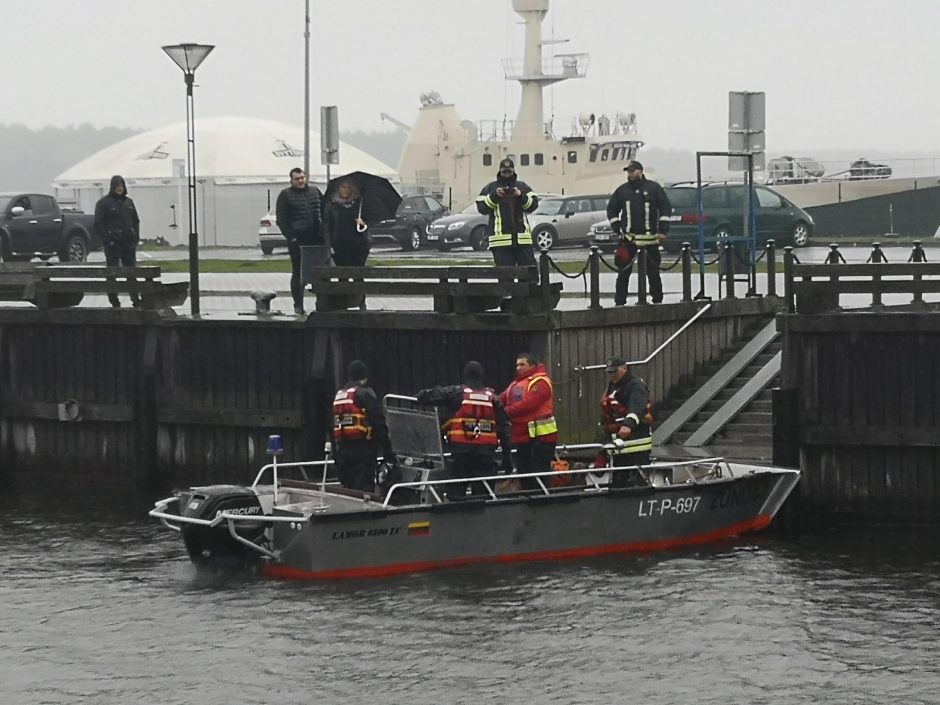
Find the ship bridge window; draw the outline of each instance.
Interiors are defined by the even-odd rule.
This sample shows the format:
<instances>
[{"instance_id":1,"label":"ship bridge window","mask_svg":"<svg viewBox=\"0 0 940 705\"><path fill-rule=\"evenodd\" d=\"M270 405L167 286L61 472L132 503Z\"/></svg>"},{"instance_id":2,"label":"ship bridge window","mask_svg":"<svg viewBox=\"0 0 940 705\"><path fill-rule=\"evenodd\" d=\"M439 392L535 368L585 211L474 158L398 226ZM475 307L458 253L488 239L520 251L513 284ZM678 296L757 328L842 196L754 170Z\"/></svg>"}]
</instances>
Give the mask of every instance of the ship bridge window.
<instances>
[{"instance_id":1,"label":"ship bridge window","mask_svg":"<svg viewBox=\"0 0 940 705\"><path fill-rule=\"evenodd\" d=\"M598 149L596 145L592 145L590 149L589 161L593 163L597 161Z\"/></svg>"},{"instance_id":2,"label":"ship bridge window","mask_svg":"<svg viewBox=\"0 0 940 705\"><path fill-rule=\"evenodd\" d=\"M567 153L567 162L571 164L577 163L577 151L573 150L569 150Z\"/></svg>"},{"instance_id":3,"label":"ship bridge window","mask_svg":"<svg viewBox=\"0 0 940 705\"><path fill-rule=\"evenodd\" d=\"M484 166L489 167L492 165L492 155L488 153L484 153L483 156L482 162Z\"/></svg>"},{"instance_id":4,"label":"ship bridge window","mask_svg":"<svg viewBox=\"0 0 940 705\"><path fill-rule=\"evenodd\" d=\"M520 165L523 166L528 166L529 164L529 153L525 153L520 155Z\"/></svg>"},{"instance_id":5,"label":"ship bridge window","mask_svg":"<svg viewBox=\"0 0 940 705\"><path fill-rule=\"evenodd\" d=\"M605 148L601 152L601 161L607 161L608 159L609 154L609 150Z\"/></svg>"},{"instance_id":6,"label":"ship bridge window","mask_svg":"<svg viewBox=\"0 0 940 705\"><path fill-rule=\"evenodd\" d=\"M541 153L535 153L534 156L534 164L540 166L544 164L544 155Z\"/></svg>"}]
</instances>

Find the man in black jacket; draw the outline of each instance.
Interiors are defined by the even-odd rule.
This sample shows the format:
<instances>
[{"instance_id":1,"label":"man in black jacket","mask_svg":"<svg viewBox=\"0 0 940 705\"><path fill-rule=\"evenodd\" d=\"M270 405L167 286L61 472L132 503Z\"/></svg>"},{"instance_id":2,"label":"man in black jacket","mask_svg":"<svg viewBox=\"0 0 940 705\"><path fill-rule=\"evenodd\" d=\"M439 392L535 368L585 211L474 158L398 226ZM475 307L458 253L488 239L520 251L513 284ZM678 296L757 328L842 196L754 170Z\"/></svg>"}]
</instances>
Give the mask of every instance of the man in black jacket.
<instances>
[{"instance_id":1,"label":"man in black jacket","mask_svg":"<svg viewBox=\"0 0 940 705\"><path fill-rule=\"evenodd\" d=\"M616 281L615 305L625 305L630 275L632 268L625 265L633 262L639 249L646 253L646 267L652 303L662 303L663 294L660 270L661 256L659 245L668 232L672 210L671 205L663 188L656 182L646 179L642 164L632 160L625 168L628 180L614 191L607 206L607 216L614 232L619 234L624 257L618 257L618 264L621 268Z\"/></svg>"},{"instance_id":2,"label":"man in black jacket","mask_svg":"<svg viewBox=\"0 0 940 705\"><path fill-rule=\"evenodd\" d=\"M360 491L375 492L377 457L380 450L384 461L398 474L398 462L393 450L382 406L374 391L368 384L368 368L362 360L353 360L348 367L348 381L336 393L333 403L333 454L339 480L344 487Z\"/></svg>"},{"instance_id":3,"label":"man in black jacket","mask_svg":"<svg viewBox=\"0 0 940 705\"><path fill-rule=\"evenodd\" d=\"M318 189L308 184L306 175L301 168L293 168L290 173L291 185L280 193L276 202L276 217L279 228L287 241L292 269L290 284L295 314L305 313L303 300L304 290L301 280L301 246L325 245L321 232L321 195Z\"/></svg>"},{"instance_id":4,"label":"man in black jacket","mask_svg":"<svg viewBox=\"0 0 940 705\"><path fill-rule=\"evenodd\" d=\"M598 457L595 467L606 467L606 455L611 456L613 467L633 467L650 463L653 444L652 431L652 401L649 390L643 379L630 373L627 363L620 356L607 359L605 370L609 377L608 385L601 399L600 442L615 445L615 449ZM624 487L639 482L645 484L637 471L615 471L612 480L612 487Z\"/></svg>"},{"instance_id":5,"label":"man in black jacket","mask_svg":"<svg viewBox=\"0 0 940 705\"><path fill-rule=\"evenodd\" d=\"M483 368L479 362L469 361L463 369L462 384L421 389L416 396L419 402L440 407L445 417L444 430L451 456L450 477L455 479L491 476L495 474L494 455L498 445L502 450L502 469L508 473L512 472L510 433L510 421L498 396L493 389L485 386ZM468 482L448 484L447 495L451 501L465 498ZM471 492L478 495L486 493L481 483L472 483Z\"/></svg>"},{"instance_id":6,"label":"man in black jacket","mask_svg":"<svg viewBox=\"0 0 940 705\"><path fill-rule=\"evenodd\" d=\"M127 195L126 183L122 176L116 175L111 177L109 193L98 201L95 208L94 229L103 246L108 267L123 266L132 267L136 266L136 248L139 241L139 217L133 202ZM121 304L116 293L109 293L108 298L112 307L119 308ZM130 298L134 307L140 307L140 296L136 293L132 293Z\"/></svg>"},{"instance_id":7,"label":"man in black jacket","mask_svg":"<svg viewBox=\"0 0 940 705\"><path fill-rule=\"evenodd\" d=\"M525 182L518 180L512 159L506 158L500 162L496 180L486 185L481 191L476 201L478 211L483 215L489 215L490 235L489 246L493 255L495 266L535 266L532 235L527 215L537 208L538 200L532 190Z\"/></svg>"}]
</instances>

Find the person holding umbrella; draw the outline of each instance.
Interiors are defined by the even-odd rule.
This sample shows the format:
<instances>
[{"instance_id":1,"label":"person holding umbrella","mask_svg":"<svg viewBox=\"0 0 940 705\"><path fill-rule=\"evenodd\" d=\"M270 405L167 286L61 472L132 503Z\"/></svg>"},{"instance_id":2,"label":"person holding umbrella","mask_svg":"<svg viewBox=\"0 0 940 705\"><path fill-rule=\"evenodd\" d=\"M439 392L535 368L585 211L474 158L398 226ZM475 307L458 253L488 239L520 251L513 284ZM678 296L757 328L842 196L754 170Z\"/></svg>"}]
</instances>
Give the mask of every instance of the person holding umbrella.
<instances>
[{"instance_id":1,"label":"person holding umbrella","mask_svg":"<svg viewBox=\"0 0 940 705\"><path fill-rule=\"evenodd\" d=\"M371 247L371 238L368 228L368 224L393 217L401 201L401 197L387 179L363 172L354 172L330 180L324 198L325 202L323 222L327 240L333 251L334 263L338 266L365 266Z\"/></svg>"}]
</instances>

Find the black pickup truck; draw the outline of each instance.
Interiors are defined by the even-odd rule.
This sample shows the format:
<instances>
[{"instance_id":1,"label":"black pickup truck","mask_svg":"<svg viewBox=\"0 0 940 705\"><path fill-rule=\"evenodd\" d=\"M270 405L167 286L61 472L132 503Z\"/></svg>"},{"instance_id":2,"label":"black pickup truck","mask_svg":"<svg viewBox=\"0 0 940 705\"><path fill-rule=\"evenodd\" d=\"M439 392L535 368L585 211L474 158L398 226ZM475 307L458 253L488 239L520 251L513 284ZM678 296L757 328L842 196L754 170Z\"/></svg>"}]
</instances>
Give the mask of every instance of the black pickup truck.
<instances>
[{"instance_id":1,"label":"black pickup truck","mask_svg":"<svg viewBox=\"0 0 940 705\"><path fill-rule=\"evenodd\" d=\"M94 215L63 210L52 195L36 194L16 194L12 195L0 195L0 258L5 262L29 260L35 257L45 260L57 255L61 262L84 262L89 252L100 247L99 239L94 235Z\"/></svg>"}]
</instances>

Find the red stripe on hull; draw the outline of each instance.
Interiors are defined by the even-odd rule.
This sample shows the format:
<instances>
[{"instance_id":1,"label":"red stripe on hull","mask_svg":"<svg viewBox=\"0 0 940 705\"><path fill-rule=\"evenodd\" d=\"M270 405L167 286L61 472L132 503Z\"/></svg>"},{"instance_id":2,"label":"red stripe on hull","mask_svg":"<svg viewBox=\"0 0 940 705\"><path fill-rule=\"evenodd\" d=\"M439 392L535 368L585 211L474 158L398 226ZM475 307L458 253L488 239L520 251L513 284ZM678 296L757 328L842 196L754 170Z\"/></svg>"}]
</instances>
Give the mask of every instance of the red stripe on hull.
<instances>
[{"instance_id":1,"label":"red stripe on hull","mask_svg":"<svg viewBox=\"0 0 940 705\"><path fill-rule=\"evenodd\" d=\"M419 561L367 567L317 571L308 571L280 564L266 564L261 568L264 576L281 579L319 580L371 577L384 577L399 574L465 566L483 563L510 563L573 558L635 552L649 552L716 541L751 531L760 531L770 524L772 516L761 515L755 518L705 533L681 538L652 541L631 542L553 551L542 551L519 554L507 554L495 556L477 556L429 561Z\"/></svg>"}]
</instances>

